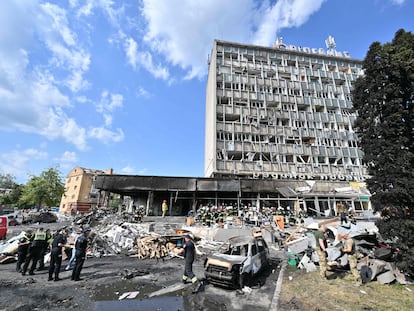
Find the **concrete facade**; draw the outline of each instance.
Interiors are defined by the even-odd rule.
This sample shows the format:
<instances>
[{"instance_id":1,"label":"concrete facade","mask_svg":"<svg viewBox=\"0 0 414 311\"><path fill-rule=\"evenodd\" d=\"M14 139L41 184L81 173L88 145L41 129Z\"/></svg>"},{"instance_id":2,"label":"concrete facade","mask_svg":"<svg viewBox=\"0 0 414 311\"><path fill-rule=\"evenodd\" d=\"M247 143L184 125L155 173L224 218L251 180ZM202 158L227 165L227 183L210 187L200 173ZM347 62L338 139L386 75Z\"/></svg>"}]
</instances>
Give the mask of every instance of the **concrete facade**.
<instances>
[{"instance_id":1,"label":"concrete facade","mask_svg":"<svg viewBox=\"0 0 414 311\"><path fill-rule=\"evenodd\" d=\"M210 60L206 100L205 177L228 176L255 178L348 181L364 181L367 176L366 168L362 161L362 153L352 126L356 118L356 113L352 111L351 91L355 80L362 72L362 61L349 58L349 54L345 54L332 51L329 56L323 49L315 50L313 54L309 48L298 48L286 45L278 41L273 48L239 44L215 40Z\"/></svg>"},{"instance_id":2,"label":"concrete facade","mask_svg":"<svg viewBox=\"0 0 414 311\"><path fill-rule=\"evenodd\" d=\"M145 209L147 215L161 215L161 201L166 199L169 206L169 215L175 216L198 210L199 206L231 207L238 210L248 205L258 211L265 209L283 209L297 212L301 211L320 216L337 215L337 206L348 206L359 212L370 209L370 195L363 181L368 177L366 167L362 161L363 154L353 129L353 124L357 116L352 110L351 94L353 83L362 72L362 61L350 58L349 53L335 51L331 44L328 50L288 46L278 39L273 47L256 46L215 40L213 45L209 66L206 94L206 114L204 178L112 175L114 176L97 176L96 188L121 195L121 202L128 202L127 210L133 211L138 207Z\"/></svg>"},{"instance_id":3,"label":"concrete facade","mask_svg":"<svg viewBox=\"0 0 414 311\"><path fill-rule=\"evenodd\" d=\"M65 214L72 215L78 212L83 213L89 212L93 206L97 206L99 199L99 191L95 188L95 184L94 182L97 175L106 174L112 174L112 168L106 171L84 168L76 166L69 173L66 177L65 186L65 190L60 203L59 212Z\"/></svg>"}]
</instances>

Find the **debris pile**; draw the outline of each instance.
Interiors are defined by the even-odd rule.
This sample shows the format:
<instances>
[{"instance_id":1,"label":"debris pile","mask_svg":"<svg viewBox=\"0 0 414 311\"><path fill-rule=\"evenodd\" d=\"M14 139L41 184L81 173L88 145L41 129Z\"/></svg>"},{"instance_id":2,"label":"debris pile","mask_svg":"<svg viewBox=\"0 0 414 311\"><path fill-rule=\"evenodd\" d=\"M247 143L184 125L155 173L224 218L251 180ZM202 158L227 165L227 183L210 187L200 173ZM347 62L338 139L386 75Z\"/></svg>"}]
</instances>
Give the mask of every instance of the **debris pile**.
<instances>
[{"instance_id":1,"label":"debris pile","mask_svg":"<svg viewBox=\"0 0 414 311\"><path fill-rule=\"evenodd\" d=\"M154 258L159 259L167 257L169 255L169 251L168 247L167 241L165 238L154 236L148 236L136 239L136 244L133 248L137 250L137 254L132 256L142 259Z\"/></svg>"},{"instance_id":2,"label":"debris pile","mask_svg":"<svg viewBox=\"0 0 414 311\"><path fill-rule=\"evenodd\" d=\"M373 232L369 232L366 228L362 228L357 225L351 224L347 226L341 226L336 218L329 221L324 221L328 229L327 235L329 243L327 249L327 259L328 271L335 272L343 272L349 269L347 254L343 253L341 249L343 245L337 238L340 233L346 233L350 235L354 241L358 260L357 268L359 271L363 283L377 281L381 284L388 284L396 281L401 284L406 284L410 283L406 275L396 268L395 261L398 250L394 250L390 247L382 240L377 231ZM319 261L318 255L315 249L317 241L315 239L314 232L318 227L314 222L306 226L298 226L285 241L285 246L288 251L288 265L294 269L296 268L305 269L308 273L317 269L316 265Z\"/></svg>"}]
</instances>

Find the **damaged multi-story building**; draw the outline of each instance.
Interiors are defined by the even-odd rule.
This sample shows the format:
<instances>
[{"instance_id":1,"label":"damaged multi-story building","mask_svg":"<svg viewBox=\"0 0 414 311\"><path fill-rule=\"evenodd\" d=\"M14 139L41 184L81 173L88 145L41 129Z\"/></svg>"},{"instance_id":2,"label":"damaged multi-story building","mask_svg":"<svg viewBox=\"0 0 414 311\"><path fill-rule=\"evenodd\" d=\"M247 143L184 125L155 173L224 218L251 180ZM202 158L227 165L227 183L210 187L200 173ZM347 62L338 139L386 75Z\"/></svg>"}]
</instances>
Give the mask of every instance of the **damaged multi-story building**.
<instances>
[{"instance_id":1,"label":"damaged multi-story building","mask_svg":"<svg viewBox=\"0 0 414 311\"><path fill-rule=\"evenodd\" d=\"M363 181L368 177L366 167L362 161L363 155L353 128L353 124L357 116L353 111L351 94L353 83L362 73L362 61L350 57L349 53L336 51L333 37L326 39L327 50L283 44L281 39L277 39L273 47L266 47L215 40L210 57L206 95L205 161L203 178L185 178L114 175L97 177L96 188L133 197L132 204L144 206L147 211L156 215L160 214L161 200L167 199L171 207L180 214L193 210L200 204L243 206L291 208L321 215L335 214L337 202L346 203L358 212L370 209L370 196Z\"/></svg>"}]
</instances>

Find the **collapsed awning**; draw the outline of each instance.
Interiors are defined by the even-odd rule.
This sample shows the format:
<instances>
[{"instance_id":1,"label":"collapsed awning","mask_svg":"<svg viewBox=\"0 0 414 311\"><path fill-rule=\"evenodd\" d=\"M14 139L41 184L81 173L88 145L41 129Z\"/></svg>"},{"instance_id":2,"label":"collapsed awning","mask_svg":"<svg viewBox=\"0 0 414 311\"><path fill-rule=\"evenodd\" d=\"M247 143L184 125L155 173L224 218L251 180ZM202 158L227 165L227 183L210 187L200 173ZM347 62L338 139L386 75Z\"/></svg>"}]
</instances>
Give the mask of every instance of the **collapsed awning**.
<instances>
[{"instance_id":1,"label":"collapsed awning","mask_svg":"<svg viewBox=\"0 0 414 311\"><path fill-rule=\"evenodd\" d=\"M288 187L279 187L275 189L284 197L289 198L289 197L293 197L297 196L297 194L292 188Z\"/></svg>"}]
</instances>

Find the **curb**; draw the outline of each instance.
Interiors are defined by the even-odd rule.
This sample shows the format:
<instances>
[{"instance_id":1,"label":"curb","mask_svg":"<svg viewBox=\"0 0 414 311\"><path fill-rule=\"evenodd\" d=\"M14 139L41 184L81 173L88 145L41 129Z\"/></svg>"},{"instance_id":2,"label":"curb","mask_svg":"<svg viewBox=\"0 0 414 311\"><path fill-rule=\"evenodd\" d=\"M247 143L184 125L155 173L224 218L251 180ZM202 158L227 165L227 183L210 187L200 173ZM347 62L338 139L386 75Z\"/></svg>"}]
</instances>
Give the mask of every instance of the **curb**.
<instances>
[{"instance_id":1,"label":"curb","mask_svg":"<svg viewBox=\"0 0 414 311\"><path fill-rule=\"evenodd\" d=\"M280 295L282 289L282 285L284 273L286 269L287 264L287 260L286 256L283 257L285 257L282 262L282 266L279 273L276 285L276 287L272 300L269 311L276 311L278 310L278 306Z\"/></svg>"}]
</instances>

